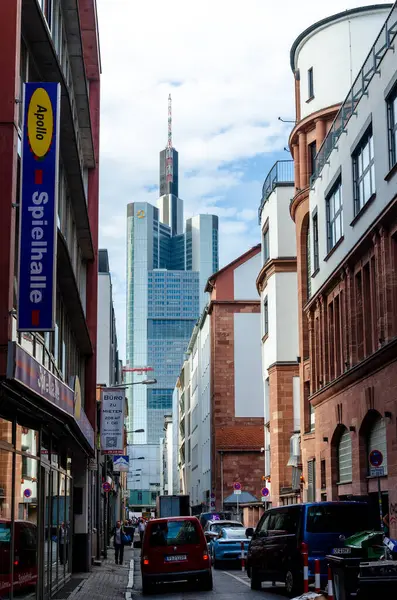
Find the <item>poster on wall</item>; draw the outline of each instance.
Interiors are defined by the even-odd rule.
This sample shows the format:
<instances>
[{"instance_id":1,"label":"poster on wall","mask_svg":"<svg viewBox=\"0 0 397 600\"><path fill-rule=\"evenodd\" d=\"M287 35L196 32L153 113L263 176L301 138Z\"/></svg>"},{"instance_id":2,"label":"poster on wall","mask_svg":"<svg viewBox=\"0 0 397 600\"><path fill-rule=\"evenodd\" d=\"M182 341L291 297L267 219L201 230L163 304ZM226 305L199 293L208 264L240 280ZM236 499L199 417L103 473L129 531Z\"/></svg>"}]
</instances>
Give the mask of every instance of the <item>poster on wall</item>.
<instances>
[{"instance_id":1,"label":"poster on wall","mask_svg":"<svg viewBox=\"0 0 397 600\"><path fill-rule=\"evenodd\" d=\"M17 323L18 331L51 331L55 329L56 285L57 206L58 184L60 112L60 84L51 82L37 83L24 83L24 101L21 173L18 299Z\"/></svg>"},{"instance_id":2,"label":"poster on wall","mask_svg":"<svg viewBox=\"0 0 397 600\"><path fill-rule=\"evenodd\" d=\"M101 390L101 450L103 454L124 455L124 427L125 405L125 390L121 388L105 388Z\"/></svg>"}]
</instances>

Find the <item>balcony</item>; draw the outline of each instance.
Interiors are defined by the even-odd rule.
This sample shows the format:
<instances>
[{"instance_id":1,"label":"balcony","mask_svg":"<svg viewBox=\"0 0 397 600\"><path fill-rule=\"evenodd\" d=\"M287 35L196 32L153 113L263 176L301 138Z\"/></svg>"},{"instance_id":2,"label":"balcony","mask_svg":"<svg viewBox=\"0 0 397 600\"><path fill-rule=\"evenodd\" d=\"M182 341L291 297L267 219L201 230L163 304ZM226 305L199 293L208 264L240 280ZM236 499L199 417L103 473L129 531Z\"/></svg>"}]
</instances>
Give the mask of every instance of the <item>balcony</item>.
<instances>
[{"instance_id":1,"label":"balcony","mask_svg":"<svg viewBox=\"0 0 397 600\"><path fill-rule=\"evenodd\" d=\"M294 186L294 164L293 160L284 160L282 161L277 161L270 170L265 180L262 190L262 198L258 212L259 222L261 218L261 213L264 205L275 188L279 186Z\"/></svg>"},{"instance_id":2,"label":"balcony","mask_svg":"<svg viewBox=\"0 0 397 600\"><path fill-rule=\"evenodd\" d=\"M315 165L313 174L311 178L311 185L319 176L323 168L327 162L341 135L346 129L348 122L352 116L357 114L357 107L362 97L368 94L368 88L375 74L379 73L380 64L388 50L394 51L394 43L397 33L397 4L394 5L380 33L370 51L350 90L322 144L315 158Z\"/></svg>"}]
</instances>

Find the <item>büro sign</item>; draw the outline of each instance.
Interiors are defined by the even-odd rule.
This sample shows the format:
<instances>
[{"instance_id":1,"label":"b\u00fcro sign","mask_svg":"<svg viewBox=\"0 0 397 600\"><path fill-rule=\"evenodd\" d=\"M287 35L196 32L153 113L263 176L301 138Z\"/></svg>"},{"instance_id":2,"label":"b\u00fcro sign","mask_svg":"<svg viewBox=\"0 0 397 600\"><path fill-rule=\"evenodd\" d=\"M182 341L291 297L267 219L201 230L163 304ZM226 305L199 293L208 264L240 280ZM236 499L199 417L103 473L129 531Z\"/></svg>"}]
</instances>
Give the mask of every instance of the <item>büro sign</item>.
<instances>
[{"instance_id":1,"label":"b\u00fcro sign","mask_svg":"<svg viewBox=\"0 0 397 600\"><path fill-rule=\"evenodd\" d=\"M101 391L101 450L103 454L124 455L124 426L125 404L125 390L118 388L103 388Z\"/></svg>"},{"instance_id":2,"label":"b\u00fcro sign","mask_svg":"<svg viewBox=\"0 0 397 600\"><path fill-rule=\"evenodd\" d=\"M20 212L19 266L18 289L18 331L47 331L54 330L55 324L56 258L57 206L59 146L60 83L28 83L24 85L24 110L22 148Z\"/></svg>"}]
</instances>

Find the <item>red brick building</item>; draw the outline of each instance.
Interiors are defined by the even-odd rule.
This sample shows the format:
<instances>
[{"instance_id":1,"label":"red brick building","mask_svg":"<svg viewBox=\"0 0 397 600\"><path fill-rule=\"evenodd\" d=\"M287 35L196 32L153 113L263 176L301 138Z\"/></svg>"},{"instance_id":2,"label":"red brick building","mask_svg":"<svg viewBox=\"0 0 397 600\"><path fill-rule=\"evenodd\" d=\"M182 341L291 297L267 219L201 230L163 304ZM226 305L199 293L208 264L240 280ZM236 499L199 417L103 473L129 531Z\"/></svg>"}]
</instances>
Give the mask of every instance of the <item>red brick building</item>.
<instances>
[{"instance_id":1,"label":"red brick building","mask_svg":"<svg viewBox=\"0 0 397 600\"><path fill-rule=\"evenodd\" d=\"M296 79L297 123L291 134L290 143L295 163L295 195L289 208L296 226L299 315L303 478L303 500L365 499L370 502L378 519L378 475L381 482L383 513L389 513L392 535L397 533L397 443L396 439L397 387L396 341L397 337L396 231L397 223L396 143L395 138L397 93L395 59L390 45L396 34L389 24L396 18L396 7L387 21L391 6L357 8L327 19L304 32L293 45L291 63ZM368 71L365 59L381 28L380 38L389 40L377 57L376 70ZM347 44L341 29L347 18L349 23L353 52L348 62ZM346 67L357 79L349 93L349 80L337 55L346 52ZM376 470L369 457L375 449L382 453L384 462ZM314 47L320 48L327 43L327 57L322 64ZM350 102L354 96L354 114ZM308 95L304 84L307 76Z\"/></svg>"},{"instance_id":2,"label":"red brick building","mask_svg":"<svg viewBox=\"0 0 397 600\"><path fill-rule=\"evenodd\" d=\"M264 472L264 420L263 383L261 369L260 305L256 288L256 279L261 263L260 253L261 249L259 244L216 273L209 279L206 289L210 294L208 313L210 319L211 351L210 399L211 407L211 467L212 491L215 495L217 509L221 507L225 499L233 493L233 483L239 481L243 490L260 499L261 479Z\"/></svg>"}]
</instances>

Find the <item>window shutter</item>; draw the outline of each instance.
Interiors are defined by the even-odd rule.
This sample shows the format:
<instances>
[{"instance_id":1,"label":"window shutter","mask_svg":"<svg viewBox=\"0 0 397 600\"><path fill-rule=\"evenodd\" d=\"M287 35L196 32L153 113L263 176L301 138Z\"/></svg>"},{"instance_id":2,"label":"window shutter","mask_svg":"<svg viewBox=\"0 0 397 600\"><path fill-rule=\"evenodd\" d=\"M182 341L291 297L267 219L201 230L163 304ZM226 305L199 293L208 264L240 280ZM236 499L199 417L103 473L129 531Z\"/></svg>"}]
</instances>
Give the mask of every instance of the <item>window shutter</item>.
<instances>
[{"instance_id":1,"label":"window shutter","mask_svg":"<svg viewBox=\"0 0 397 600\"><path fill-rule=\"evenodd\" d=\"M380 417L374 424L370 432L368 442L368 458L370 453L374 450L379 450L383 455L383 461L382 466L384 469L384 474L387 475L388 473L387 449L386 432L386 426L384 420ZM370 466L368 461L368 472Z\"/></svg>"},{"instance_id":2,"label":"window shutter","mask_svg":"<svg viewBox=\"0 0 397 600\"><path fill-rule=\"evenodd\" d=\"M308 482L307 501L310 502L314 502L315 500L315 459L308 461Z\"/></svg>"},{"instance_id":3,"label":"window shutter","mask_svg":"<svg viewBox=\"0 0 397 600\"><path fill-rule=\"evenodd\" d=\"M338 449L338 461L339 479L339 483L344 483L352 481L352 447L351 434L346 428L340 439Z\"/></svg>"}]
</instances>

